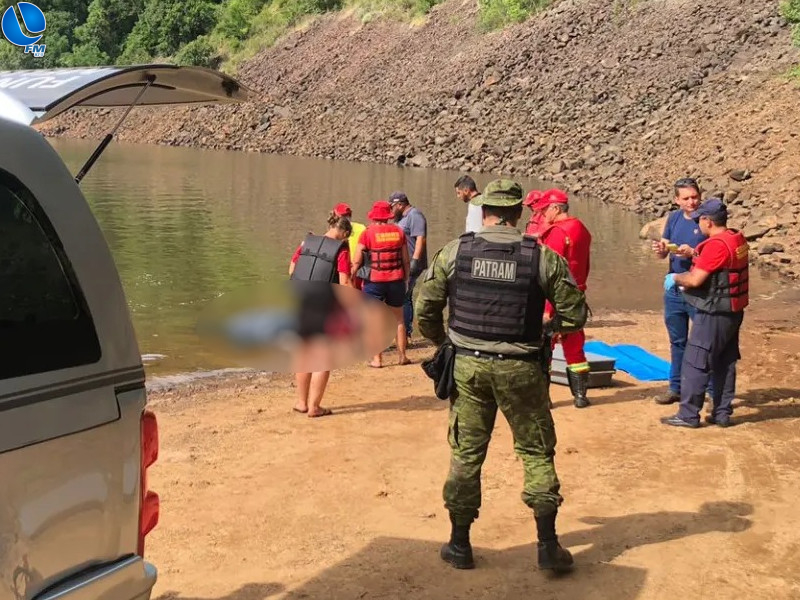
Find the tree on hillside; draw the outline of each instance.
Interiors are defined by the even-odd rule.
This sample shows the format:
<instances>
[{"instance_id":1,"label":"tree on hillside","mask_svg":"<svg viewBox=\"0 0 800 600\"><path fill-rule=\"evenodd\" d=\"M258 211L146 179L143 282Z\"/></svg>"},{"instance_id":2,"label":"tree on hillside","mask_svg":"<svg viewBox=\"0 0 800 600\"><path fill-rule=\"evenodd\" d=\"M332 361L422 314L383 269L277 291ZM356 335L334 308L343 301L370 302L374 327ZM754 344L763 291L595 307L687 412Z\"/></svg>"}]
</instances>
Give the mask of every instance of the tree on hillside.
<instances>
[{"instance_id":1,"label":"tree on hillside","mask_svg":"<svg viewBox=\"0 0 800 600\"><path fill-rule=\"evenodd\" d=\"M172 56L183 46L210 32L216 26L220 0L145 0L144 9L127 39L119 62L123 64L141 62L143 58Z\"/></svg>"},{"instance_id":2,"label":"tree on hillside","mask_svg":"<svg viewBox=\"0 0 800 600\"><path fill-rule=\"evenodd\" d=\"M126 39L136 23L143 8L144 0L93 0L89 5L86 21L75 30L75 45L71 53L64 57L65 63L76 66L90 66L106 64L113 64L121 53Z\"/></svg>"},{"instance_id":3,"label":"tree on hillside","mask_svg":"<svg viewBox=\"0 0 800 600\"><path fill-rule=\"evenodd\" d=\"M268 2L268 0L227 0L221 13L216 29L216 31L225 38L238 41L243 41L249 36L252 26L254 20Z\"/></svg>"},{"instance_id":4,"label":"tree on hillside","mask_svg":"<svg viewBox=\"0 0 800 600\"><path fill-rule=\"evenodd\" d=\"M30 54L25 54L22 49L9 43L0 43L0 68L11 69L56 68L64 65L63 56L70 51L75 40L75 31L78 26L83 23L87 15L87 7L85 1L79 0L40 0L36 4L46 14L46 32L42 42L46 44L45 56L37 59ZM4 12L10 5L15 4L15 0L2 0L0 12Z\"/></svg>"}]
</instances>

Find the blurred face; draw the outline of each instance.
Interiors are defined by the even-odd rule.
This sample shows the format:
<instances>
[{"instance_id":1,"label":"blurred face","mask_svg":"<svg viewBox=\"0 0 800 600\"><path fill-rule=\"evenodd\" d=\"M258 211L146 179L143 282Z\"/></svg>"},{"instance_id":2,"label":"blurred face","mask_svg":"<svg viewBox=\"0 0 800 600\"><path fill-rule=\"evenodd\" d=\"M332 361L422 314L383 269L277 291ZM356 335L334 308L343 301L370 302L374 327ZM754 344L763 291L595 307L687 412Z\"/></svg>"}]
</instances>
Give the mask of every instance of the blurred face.
<instances>
[{"instance_id":1,"label":"blurred face","mask_svg":"<svg viewBox=\"0 0 800 600\"><path fill-rule=\"evenodd\" d=\"M675 200L681 210L682 210L687 214L696 210L700 203L700 195L693 187L688 187L684 188L678 188Z\"/></svg>"},{"instance_id":2,"label":"blurred face","mask_svg":"<svg viewBox=\"0 0 800 600\"><path fill-rule=\"evenodd\" d=\"M391 205L392 212L395 219L399 219L402 215L405 208L405 204L401 202L398 202Z\"/></svg>"},{"instance_id":3,"label":"blurred face","mask_svg":"<svg viewBox=\"0 0 800 600\"><path fill-rule=\"evenodd\" d=\"M455 188L456 197L461 201L465 203L469 202L471 198L471 193L469 189L463 188Z\"/></svg>"}]
</instances>

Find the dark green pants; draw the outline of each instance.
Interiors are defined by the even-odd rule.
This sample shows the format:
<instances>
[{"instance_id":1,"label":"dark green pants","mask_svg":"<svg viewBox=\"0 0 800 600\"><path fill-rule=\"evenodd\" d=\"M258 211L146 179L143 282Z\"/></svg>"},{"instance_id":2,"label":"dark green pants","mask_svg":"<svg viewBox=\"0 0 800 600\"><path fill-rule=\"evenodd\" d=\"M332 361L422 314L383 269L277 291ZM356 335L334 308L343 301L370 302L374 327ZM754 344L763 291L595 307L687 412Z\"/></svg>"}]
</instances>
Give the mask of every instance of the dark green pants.
<instances>
[{"instance_id":1,"label":"dark green pants","mask_svg":"<svg viewBox=\"0 0 800 600\"><path fill-rule=\"evenodd\" d=\"M554 464L556 437L554 425L549 408L549 396L539 363L519 360L495 360L458 355L455 364L456 397L451 406L448 438L452 452L450 470L443 492L445 506L458 523L467 525L478 517L481 500L481 469L486 456L499 406L509 424L514 438L514 447L524 466L524 487L521 500L540 517L556 511L563 500L559 493L560 486Z\"/></svg>"}]
</instances>

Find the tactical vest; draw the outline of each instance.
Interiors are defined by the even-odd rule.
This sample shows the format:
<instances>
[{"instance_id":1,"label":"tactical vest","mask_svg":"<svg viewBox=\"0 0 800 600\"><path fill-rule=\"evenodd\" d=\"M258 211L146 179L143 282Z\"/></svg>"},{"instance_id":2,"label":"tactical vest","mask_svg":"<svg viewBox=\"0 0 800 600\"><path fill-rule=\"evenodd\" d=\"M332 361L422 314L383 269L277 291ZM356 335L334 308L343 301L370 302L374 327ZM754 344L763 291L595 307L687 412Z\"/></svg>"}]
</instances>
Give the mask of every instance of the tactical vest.
<instances>
[{"instance_id":1,"label":"tactical vest","mask_svg":"<svg viewBox=\"0 0 800 600\"><path fill-rule=\"evenodd\" d=\"M449 283L448 295L450 299L448 327L454 331L466 336L482 340L538 344L541 340L545 297L538 280L540 249L535 239L525 235L521 241L509 244L491 242L470 232L462 235L456 257L455 272Z\"/></svg>"},{"instance_id":2,"label":"tactical vest","mask_svg":"<svg viewBox=\"0 0 800 600\"><path fill-rule=\"evenodd\" d=\"M402 260L402 250L405 243L403 232L397 225L385 223L387 224L377 224L368 226L364 234L369 258L369 282L390 282L403 280L405 275Z\"/></svg>"},{"instance_id":3,"label":"tactical vest","mask_svg":"<svg viewBox=\"0 0 800 600\"><path fill-rule=\"evenodd\" d=\"M684 295L687 302L698 310L710 314L732 313L741 312L749 303L749 268L748 259L749 249L746 239L741 232L729 229L725 232L708 239L698 245L696 250L699 255L706 245L713 242L723 243L728 253L727 265L723 268L710 274L706 281L703 285L697 288L688 288L684 290Z\"/></svg>"},{"instance_id":4,"label":"tactical vest","mask_svg":"<svg viewBox=\"0 0 800 600\"><path fill-rule=\"evenodd\" d=\"M574 216L563 220L555 222L544 230L538 238L547 246L547 236L555 229L559 229L567 239L566 253L564 257L573 276L581 290L585 292L589 271L591 235L583 223Z\"/></svg>"},{"instance_id":5,"label":"tactical vest","mask_svg":"<svg viewBox=\"0 0 800 600\"><path fill-rule=\"evenodd\" d=\"M345 248L347 242L338 240L324 236L309 234L305 239L299 256L295 264L294 270L290 279L309 281L326 281L339 284L339 275L337 265L339 253Z\"/></svg>"}]
</instances>

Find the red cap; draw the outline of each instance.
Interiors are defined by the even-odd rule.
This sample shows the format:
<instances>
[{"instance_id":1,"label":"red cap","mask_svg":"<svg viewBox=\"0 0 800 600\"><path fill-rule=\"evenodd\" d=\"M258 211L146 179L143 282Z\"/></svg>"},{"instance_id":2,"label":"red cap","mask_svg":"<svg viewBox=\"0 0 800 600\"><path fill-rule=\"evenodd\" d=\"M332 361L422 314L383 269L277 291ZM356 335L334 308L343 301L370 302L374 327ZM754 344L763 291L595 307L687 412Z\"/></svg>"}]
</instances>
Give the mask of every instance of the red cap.
<instances>
[{"instance_id":1,"label":"red cap","mask_svg":"<svg viewBox=\"0 0 800 600\"><path fill-rule=\"evenodd\" d=\"M532 207L533 210L538 211L544 210L550 206L556 204L568 204L568 195L560 189L554 188L544 192L542 196Z\"/></svg>"},{"instance_id":2,"label":"red cap","mask_svg":"<svg viewBox=\"0 0 800 600\"><path fill-rule=\"evenodd\" d=\"M333 210L334 210L335 214L341 217L347 217L352 216L352 212L351 208L348 204L344 203L340 203L335 206Z\"/></svg>"},{"instance_id":3,"label":"red cap","mask_svg":"<svg viewBox=\"0 0 800 600\"><path fill-rule=\"evenodd\" d=\"M390 221L393 217L392 210L389 201L382 200L374 203L372 208L367 215L368 219L375 221Z\"/></svg>"},{"instance_id":4,"label":"red cap","mask_svg":"<svg viewBox=\"0 0 800 600\"><path fill-rule=\"evenodd\" d=\"M523 205L531 207L537 203L542 197L544 193L540 190L531 190L523 201Z\"/></svg>"}]
</instances>

